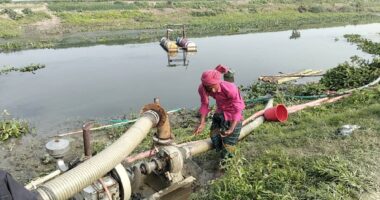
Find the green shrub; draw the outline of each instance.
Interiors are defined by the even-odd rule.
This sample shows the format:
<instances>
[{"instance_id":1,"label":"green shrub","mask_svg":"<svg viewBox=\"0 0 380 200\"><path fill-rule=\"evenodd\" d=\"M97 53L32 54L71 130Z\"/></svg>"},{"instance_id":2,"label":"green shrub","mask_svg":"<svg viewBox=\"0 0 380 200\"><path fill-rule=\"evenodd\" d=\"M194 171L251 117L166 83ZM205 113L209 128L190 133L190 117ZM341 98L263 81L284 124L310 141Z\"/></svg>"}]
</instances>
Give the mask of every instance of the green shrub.
<instances>
[{"instance_id":1,"label":"green shrub","mask_svg":"<svg viewBox=\"0 0 380 200\"><path fill-rule=\"evenodd\" d=\"M212 10L210 11L193 11L191 12L191 16L196 17L212 16L216 16L218 13Z\"/></svg>"},{"instance_id":2,"label":"green shrub","mask_svg":"<svg viewBox=\"0 0 380 200\"><path fill-rule=\"evenodd\" d=\"M6 8L5 10L4 8L1 12L1 14L7 14L9 17L10 18L14 20L18 20L22 18L22 16L20 15L12 9L11 9Z\"/></svg>"},{"instance_id":3,"label":"green shrub","mask_svg":"<svg viewBox=\"0 0 380 200\"><path fill-rule=\"evenodd\" d=\"M323 6L319 5L313 5L315 6L311 6L308 10L309 12L314 13L321 13L326 11L326 10Z\"/></svg>"},{"instance_id":4,"label":"green shrub","mask_svg":"<svg viewBox=\"0 0 380 200\"><path fill-rule=\"evenodd\" d=\"M23 12L26 16L27 15L33 14L33 12L30 8L26 8L22 10L22 14Z\"/></svg>"},{"instance_id":5,"label":"green shrub","mask_svg":"<svg viewBox=\"0 0 380 200\"><path fill-rule=\"evenodd\" d=\"M345 6L339 7L338 10L340 12L352 12L356 10L352 7L347 5L346 5Z\"/></svg>"},{"instance_id":6,"label":"green shrub","mask_svg":"<svg viewBox=\"0 0 380 200\"><path fill-rule=\"evenodd\" d=\"M308 11L306 7L302 5L297 8L297 9L299 13L304 13Z\"/></svg>"}]
</instances>

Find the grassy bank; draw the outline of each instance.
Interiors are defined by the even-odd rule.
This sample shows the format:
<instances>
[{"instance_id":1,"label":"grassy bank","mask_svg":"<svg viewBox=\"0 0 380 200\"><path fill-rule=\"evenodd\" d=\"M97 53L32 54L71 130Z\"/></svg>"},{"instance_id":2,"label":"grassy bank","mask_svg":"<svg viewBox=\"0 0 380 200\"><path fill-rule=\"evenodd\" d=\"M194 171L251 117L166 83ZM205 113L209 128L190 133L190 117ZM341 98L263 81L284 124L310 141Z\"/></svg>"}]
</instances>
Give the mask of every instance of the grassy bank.
<instances>
[{"instance_id":1,"label":"grassy bank","mask_svg":"<svg viewBox=\"0 0 380 200\"><path fill-rule=\"evenodd\" d=\"M378 156L380 140L380 126L378 122L380 118L380 86L378 88L358 93L340 102L306 110L290 115L289 121L283 124L275 123L265 123L244 141L239 144L240 150L239 155L231 161L225 168L226 172L222 178L211 182L212 183L194 195L194 199L359 199L366 192L375 190L379 185L377 178L379 175ZM338 128L345 124L354 124L362 127L356 131L350 136L346 137L338 135Z\"/></svg>"},{"instance_id":2,"label":"grassy bank","mask_svg":"<svg viewBox=\"0 0 380 200\"><path fill-rule=\"evenodd\" d=\"M323 1L319 3L313 3L313 1L238 1L213 0L215 1L199 0L195 1L140 1L130 2L118 1L96 2L50 2L46 4L39 3L29 4L20 3L14 4L0 4L0 10L9 9L16 11L21 18L13 19L4 14L0 18L0 25L8 28L0 30L0 51L4 52L32 48L56 48L72 46L81 46L97 44L118 44L136 42L156 41L163 36L166 24L187 24L189 37L271 31L336 26L341 25L380 22L380 16L376 14L380 11L380 2L374 1ZM33 13L26 15L20 11L28 7Z\"/></svg>"}]
</instances>

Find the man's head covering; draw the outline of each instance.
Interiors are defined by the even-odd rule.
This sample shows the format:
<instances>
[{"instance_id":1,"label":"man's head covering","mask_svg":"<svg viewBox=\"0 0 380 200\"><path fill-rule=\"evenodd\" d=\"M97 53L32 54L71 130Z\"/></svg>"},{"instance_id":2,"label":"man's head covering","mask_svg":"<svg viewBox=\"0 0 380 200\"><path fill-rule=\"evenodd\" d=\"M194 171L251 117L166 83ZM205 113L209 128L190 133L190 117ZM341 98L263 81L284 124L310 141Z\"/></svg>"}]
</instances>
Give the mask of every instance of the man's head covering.
<instances>
[{"instance_id":1,"label":"man's head covering","mask_svg":"<svg viewBox=\"0 0 380 200\"><path fill-rule=\"evenodd\" d=\"M207 86L212 85L218 84L222 81L221 78L221 74L227 73L228 72L228 68L227 66L219 65L214 69L212 70L208 70L202 73L201 80L203 85Z\"/></svg>"}]
</instances>

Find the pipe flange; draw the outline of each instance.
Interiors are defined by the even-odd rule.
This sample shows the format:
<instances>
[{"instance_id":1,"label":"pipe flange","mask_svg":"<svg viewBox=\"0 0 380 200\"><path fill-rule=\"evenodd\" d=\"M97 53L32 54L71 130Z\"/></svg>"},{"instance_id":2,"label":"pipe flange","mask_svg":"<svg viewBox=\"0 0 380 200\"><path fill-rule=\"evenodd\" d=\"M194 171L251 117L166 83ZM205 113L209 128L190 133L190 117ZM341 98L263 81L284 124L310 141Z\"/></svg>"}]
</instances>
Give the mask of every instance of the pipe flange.
<instances>
[{"instance_id":1,"label":"pipe flange","mask_svg":"<svg viewBox=\"0 0 380 200\"><path fill-rule=\"evenodd\" d=\"M161 145L170 145L172 144L174 140L172 138L166 139L161 139L155 134L153 137L153 141L158 144Z\"/></svg>"},{"instance_id":2,"label":"pipe flange","mask_svg":"<svg viewBox=\"0 0 380 200\"><path fill-rule=\"evenodd\" d=\"M157 126L158 122L159 124L160 118L160 117L158 113L152 110L149 110L143 113L144 117L145 115L151 119L154 125L154 127Z\"/></svg>"},{"instance_id":3,"label":"pipe flange","mask_svg":"<svg viewBox=\"0 0 380 200\"><path fill-rule=\"evenodd\" d=\"M159 115L159 122L157 124L158 127L163 125L167 119L167 115L165 110L159 105L155 103L151 103L153 104L148 104L144 106L141 113L147 112L147 111L151 110L155 112Z\"/></svg>"}]
</instances>

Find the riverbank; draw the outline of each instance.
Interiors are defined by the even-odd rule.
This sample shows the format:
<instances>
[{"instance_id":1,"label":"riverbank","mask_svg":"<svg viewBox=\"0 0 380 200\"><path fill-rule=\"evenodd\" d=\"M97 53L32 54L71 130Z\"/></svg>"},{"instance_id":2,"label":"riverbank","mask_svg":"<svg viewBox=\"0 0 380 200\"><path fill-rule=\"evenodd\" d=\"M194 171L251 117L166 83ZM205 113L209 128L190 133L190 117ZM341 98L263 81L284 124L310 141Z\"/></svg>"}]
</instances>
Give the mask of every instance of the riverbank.
<instances>
[{"instance_id":1,"label":"riverbank","mask_svg":"<svg viewBox=\"0 0 380 200\"><path fill-rule=\"evenodd\" d=\"M216 180L218 168L215 152L211 151L193 159L194 163L201 169L203 174L209 174L208 178L196 183L196 191L193 195L193 199L232 199L237 196L243 199L254 196L266 199L274 199L282 197L329 199L337 196L343 199L355 199L375 195L376 188L380 185L379 178L378 154L380 145L380 126L378 122L380 114L380 86L355 93L351 96L339 102L305 110L290 115L287 123L265 123L249 136L239 143L237 156L227 164L225 175ZM1 143L2 150L1 155L2 159L1 168L8 170L20 183L26 183L35 177L45 175L55 169L54 160L45 154L43 146L49 139L32 135L19 139L15 139ZM208 137L207 131L198 136L192 136L191 133L198 120L196 110L184 110L178 113L170 115L170 120L178 143L202 139ZM127 127L121 127L93 133L93 152L99 151L116 139L125 131ZM71 150L66 159L71 160L83 156L77 152L82 152L81 135L65 137L71 141ZM339 128L345 124L358 125L362 127L347 136L339 135ZM149 136L134 152L136 153L150 148L152 140ZM258 104L254 108L245 110L246 117L263 107Z\"/></svg>"},{"instance_id":2,"label":"riverbank","mask_svg":"<svg viewBox=\"0 0 380 200\"><path fill-rule=\"evenodd\" d=\"M199 181L193 199L231 199L238 198L245 199L253 197L267 199L282 199L286 198L311 199L378 199L379 195L376 191L380 184L379 176L378 156L380 144L379 128L380 104L380 87L358 92L338 103L305 110L290 116L289 121L283 124L271 123L266 123L238 145L239 151L237 156L227 165L225 174L219 179L212 181L218 168L215 153L211 152L194 159L195 163L204 171L214 175L209 177L210 183ZM30 179L49 173L55 169L55 162L48 156L44 155L44 145L50 138L32 134L25 137L0 143L1 168L6 169L21 183L27 183ZM330 78L324 81L324 86L311 84L304 88L295 88L290 91L297 95L305 95L320 94L330 88L325 87L339 86L338 90L349 87L363 86L363 81L370 82L369 78L362 78L369 74L377 77L380 74L368 73L367 66L379 69L380 60L367 61L355 58L353 66L348 62L338 66L340 70L347 73L329 73ZM198 119L196 110L186 110L171 116L171 120L177 143L201 139L209 137L206 130L202 135L194 137L190 134ZM122 134L127 127L122 127L95 133L93 137L93 149L95 153L110 144ZM81 157L82 147L80 135L68 138L72 143L72 150L66 160L71 160L77 157ZM351 42L359 43L360 48L370 53L379 54L379 48L372 48L373 44L354 35L349 37ZM362 127L346 137L339 134L339 128L346 123ZM246 91L256 95L265 95L269 91L254 84ZM139 147L136 152L150 148L152 140L149 136ZM288 105L300 103L293 99L288 100L279 95L276 101ZM260 109L263 105L255 105L254 109L246 109L245 117ZM355 74L353 81L347 81L343 78L348 74ZM360 66L365 66L363 70L357 70Z\"/></svg>"},{"instance_id":3,"label":"riverbank","mask_svg":"<svg viewBox=\"0 0 380 200\"><path fill-rule=\"evenodd\" d=\"M359 24L380 22L380 2L354 1L350 3L343 3L336 1L330 3L316 4L310 2L302 3L291 2L286 4L275 1L271 3L265 2L239 1L238 3L230 1L211 1L199 0L197 1L153 1L75 2L24 3L0 4L0 10L9 9L16 11L18 19L13 19L6 13L0 14L0 26L7 28L0 30L0 52L7 52L25 49L44 48L60 48L101 44L121 44L158 41L165 33L165 24L186 24L188 37L198 37L218 35L224 35L297 29L328 27L352 24ZM25 14L21 11L26 8L30 9L31 13Z\"/></svg>"}]
</instances>

